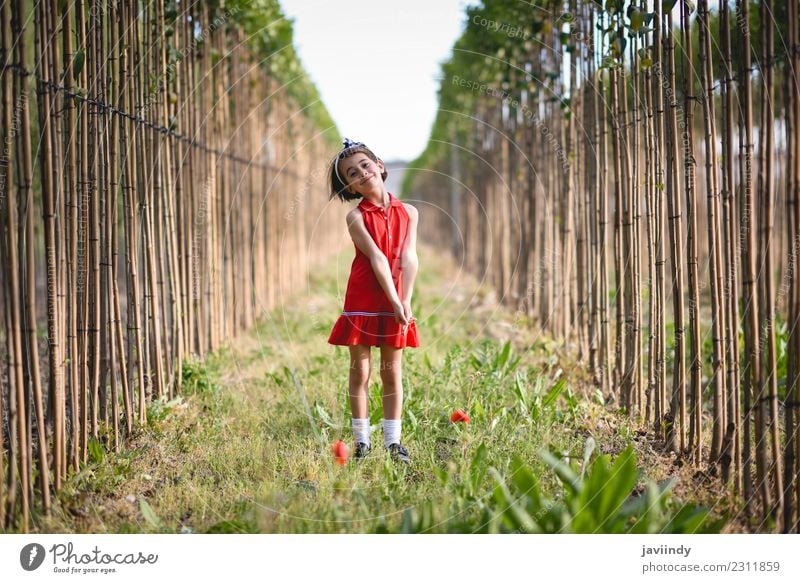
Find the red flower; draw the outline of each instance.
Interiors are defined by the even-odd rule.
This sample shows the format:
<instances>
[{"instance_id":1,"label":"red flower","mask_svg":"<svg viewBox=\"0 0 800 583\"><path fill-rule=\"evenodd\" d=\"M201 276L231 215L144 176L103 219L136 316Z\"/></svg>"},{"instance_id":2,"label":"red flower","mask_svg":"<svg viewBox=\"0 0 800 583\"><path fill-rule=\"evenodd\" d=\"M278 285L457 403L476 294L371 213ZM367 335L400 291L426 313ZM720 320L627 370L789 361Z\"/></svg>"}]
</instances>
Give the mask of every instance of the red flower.
<instances>
[{"instance_id":1,"label":"red flower","mask_svg":"<svg viewBox=\"0 0 800 583\"><path fill-rule=\"evenodd\" d=\"M345 465L347 461L348 456L348 452L346 444L342 440L338 440L333 444L331 449L336 461L339 465Z\"/></svg>"},{"instance_id":2,"label":"red flower","mask_svg":"<svg viewBox=\"0 0 800 583\"><path fill-rule=\"evenodd\" d=\"M469 423L470 419L469 415L462 409L457 409L451 414L450 419L451 423L459 423L457 422Z\"/></svg>"}]
</instances>

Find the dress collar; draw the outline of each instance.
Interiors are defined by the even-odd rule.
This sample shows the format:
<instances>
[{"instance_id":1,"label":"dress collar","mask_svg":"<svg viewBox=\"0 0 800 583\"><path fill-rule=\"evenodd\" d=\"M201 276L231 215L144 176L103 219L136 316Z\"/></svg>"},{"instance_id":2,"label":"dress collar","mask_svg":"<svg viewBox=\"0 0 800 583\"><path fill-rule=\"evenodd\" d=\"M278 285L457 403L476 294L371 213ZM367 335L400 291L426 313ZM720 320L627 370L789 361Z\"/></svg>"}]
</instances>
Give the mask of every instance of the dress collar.
<instances>
[{"instance_id":1,"label":"dress collar","mask_svg":"<svg viewBox=\"0 0 800 583\"><path fill-rule=\"evenodd\" d=\"M383 211L382 207L373 203L366 198L362 198L362 199L358 206L362 211ZM394 206L401 206L403 203L393 195L387 191L389 197L390 203L388 208Z\"/></svg>"}]
</instances>

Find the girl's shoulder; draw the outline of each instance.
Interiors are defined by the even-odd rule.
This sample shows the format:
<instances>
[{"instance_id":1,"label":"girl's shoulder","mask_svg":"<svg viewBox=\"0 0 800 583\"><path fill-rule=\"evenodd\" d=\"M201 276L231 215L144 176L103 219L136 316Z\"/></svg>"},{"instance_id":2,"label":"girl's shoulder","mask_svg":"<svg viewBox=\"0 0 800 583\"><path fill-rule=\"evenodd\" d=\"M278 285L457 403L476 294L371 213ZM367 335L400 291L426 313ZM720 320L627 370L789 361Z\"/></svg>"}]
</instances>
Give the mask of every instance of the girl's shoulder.
<instances>
[{"instance_id":1,"label":"girl's shoulder","mask_svg":"<svg viewBox=\"0 0 800 583\"><path fill-rule=\"evenodd\" d=\"M346 225L348 230L352 235L353 229L362 228L365 226L364 224L362 215L358 207L352 209L347 213L346 218Z\"/></svg>"},{"instance_id":2,"label":"girl's shoulder","mask_svg":"<svg viewBox=\"0 0 800 583\"><path fill-rule=\"evenodd\" d=\"M403 202L402 204L409 216L409 218L413 218L416 219L418 216L418 209L414 206L408 203Z\"/></svg>"},{"instance_id":3,"label":"girl's shoulder","mask_svg":"<svg viewBox=\"0 0 800 583\"><path fill-rule=\"evenodd\" d=\"M357 206L348 211L346 215L346 221L348 225L362 217L360 208Z\"/></svg>"}]
</instances>

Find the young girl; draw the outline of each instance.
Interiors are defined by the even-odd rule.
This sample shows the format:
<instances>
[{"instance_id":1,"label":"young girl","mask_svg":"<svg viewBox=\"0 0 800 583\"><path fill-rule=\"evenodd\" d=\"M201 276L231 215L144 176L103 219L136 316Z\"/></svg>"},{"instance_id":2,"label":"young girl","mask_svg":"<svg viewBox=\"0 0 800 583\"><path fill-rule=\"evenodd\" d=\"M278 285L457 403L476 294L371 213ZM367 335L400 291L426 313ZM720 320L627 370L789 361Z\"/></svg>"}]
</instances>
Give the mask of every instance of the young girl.
<instances>
[{"instance_id":1,"label":"young girl","mask_svg":"<svg viewBox=\"0 0 800 583\"><path fill-rule=\"evenodd\" d=\"M416 323L410 306L418 265L416 249L417 208L402 202L386 190L384 182L388 175L382 161L362 143L344 139L344 147L333 160L330 173L330 199L338 198L342 201L361 199L360 203L347 214L346 221L356 252L348 282L343 310L332 329L328 342L334 345L347 345L350 350L349 392L356 459L363 459L370 451L368 396L372 346L380 346L380 373L383 386L383 420L384 444L395 461L410 463L408 452L401 442L402 380L402 353L404 348L419 346Z\"/></svg>"}]
</instances>

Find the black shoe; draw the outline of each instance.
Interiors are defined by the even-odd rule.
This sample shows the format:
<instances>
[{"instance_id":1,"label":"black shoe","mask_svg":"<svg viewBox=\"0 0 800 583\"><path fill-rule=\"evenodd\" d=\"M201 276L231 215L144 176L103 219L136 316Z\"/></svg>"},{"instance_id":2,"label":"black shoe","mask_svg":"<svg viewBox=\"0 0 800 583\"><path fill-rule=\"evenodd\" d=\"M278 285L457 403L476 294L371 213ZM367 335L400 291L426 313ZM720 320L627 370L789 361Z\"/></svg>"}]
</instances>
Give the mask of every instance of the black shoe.
<instances>
[{"instance_id":1,"label":"black shoe","mask_svg":"<svg viewBox=\"0 0 800 583\"><path fill-rule=\"evenodd\" d=\"M360 460L366 457L369 453L371 449L370 445L362 442L358 442L355 447L354 459Z\"/></svg>"},{"instance_id":2,"label":"black shoe","mask_svg":"<svg viewBox=\"0 0 800 583\"><path fill-rule=\"evenodd\" d=\"M388 446L389 453L393 461L397 462L401 462L407 464L411 463L408 453L407 449L399 443L393 443Z\"/></svg>"}]
</instances>

